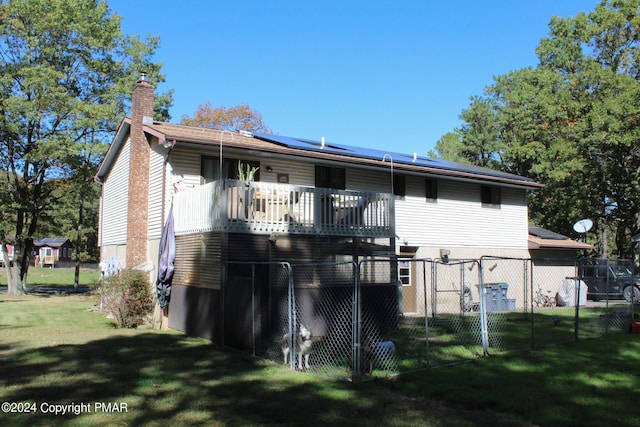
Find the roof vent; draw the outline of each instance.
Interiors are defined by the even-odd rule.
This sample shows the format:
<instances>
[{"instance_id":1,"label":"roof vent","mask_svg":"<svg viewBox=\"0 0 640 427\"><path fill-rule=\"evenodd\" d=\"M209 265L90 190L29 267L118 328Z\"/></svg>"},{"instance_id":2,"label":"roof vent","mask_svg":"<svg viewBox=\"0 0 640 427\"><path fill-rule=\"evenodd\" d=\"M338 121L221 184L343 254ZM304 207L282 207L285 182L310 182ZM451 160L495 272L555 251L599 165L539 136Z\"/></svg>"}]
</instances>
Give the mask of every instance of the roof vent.
<instances>
[{"instance_id":1,"label":"roof vent","mask_svg":"<svg viewBox=\"0 0 640 427\"><path fill-rule=\"evenodd\" d=\"M325 146L325 137L323 137L325 136L321 137L321 148L324 148Z\"/></svg>"},{"instance_id":2,"label":"roof vent","mask_svg":"<svg viewBox=\"0 0 640 427\"><path fill-rule=\"evenodd\" d=\"M241 130L243 129L239 130L238 129L238 133L243 136L246 137L252 138L254 134L246 130Z\"/></svg>"}]
</instances>

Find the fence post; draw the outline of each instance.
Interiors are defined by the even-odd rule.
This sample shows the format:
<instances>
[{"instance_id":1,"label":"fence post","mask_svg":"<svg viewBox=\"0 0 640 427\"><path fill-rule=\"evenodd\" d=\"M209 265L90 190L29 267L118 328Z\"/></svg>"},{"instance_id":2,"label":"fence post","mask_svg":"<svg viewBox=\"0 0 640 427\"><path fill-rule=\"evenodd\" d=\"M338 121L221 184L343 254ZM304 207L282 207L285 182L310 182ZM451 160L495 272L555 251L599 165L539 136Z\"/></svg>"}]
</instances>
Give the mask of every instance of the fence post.
<instances>
[{"instance_id":1,"label":"fence post","mask_svg":"<svg viewBox=\"0 0 640 427\"><path fill-rule=\"evenodd\" d=\"M574 332L574 341L578 341L579 337L579 318L580 296L580 290L581 286L580 285L581 281L579 277L574 280L574 286L578 289L574 289L574 295L576 295L575 308Z\"/></svg>"},{"instance_id":2,"label":"fence post","mask_svg":"<svg viewBox=\"0 0 640 427\"><path fill-rule=\"evenodd\" d=\"M535 277L534 270L533 262L532 261L531 270L531 277L532 277L529 289L529 303L530 311L531 327L530 332L531 350L535 350L535 333L534 298L534 288L535 284L533 278ZM526 288L526 281L525 283L525 290Z\"/></svg>"},{"instance_id":3,"label":"fence post","mask_svg":"<svg viewBox=\"0 0 640 427\"><path fill-rule=\"evenodd\" d=\"M428 307L427 287L426 270L426 261L422 259L423 271L423 283L424 305L424 310L425 332L425 358L427 366L431 365L430 364L429 355L429 342ZM433 264L430 262L430 277L432 277Z\"/></svg>"},{"instance_id":4,"label":"fence post","mask_svg":"<svg viewBox=\"0 0 640 427\"><path fill-rule=\"evenodd\" d=\"M524 296L524 309L526 314L528 307L528 302L527 285L530 281L528 279L531 277L531 282L533 281L533 263L531 259L526 259L522 261L524 265L523 270L523 284L524 292L523 290ZM531 265L531 275L529 275L529 265Z\"/></svg>"},{"instance_id":5,"label":"fence post","mask_svg":"<svg viewBox=\"0 0 640 427\"><path fill-rule=\"evenodd\" d=\"M479 304L480 312L480 317L481 337L483 350L483 354L486 356L488 353L489 342L488 337L488 332L487 317L485 299L485 291L483 273L483 261L481 258L479 272L479 288L480 300Z\"/></svg>"},{"instance_id":6,"label":"fence post","mask_svg":"<svg viewBox=\"0 0 640 427\"><path fill-rule=\"evenodd\" d=\"M256 277L255 270L255 263L251 263L252 272L251 273L251 299L252 321L252 353L255 358L256 354L256 338L257 334L256 333L256 313L255 290L255 281Z\"/></svg>"},{"instance_id":7,"label":"fence post","mask_svg":"<svg viewBox=\"0 0 640 427\"><path fill-rule=\"evenodd\" d=\"M289 332L290 362L289 360L290 369L295 371L296 369L295 361L297 357L296 350L296 334L295 329L297 324L296 320L295 299L293 277L291 264L287 263L283 263L287 266L288 276L288 312Z\"/></svg>"},{"instance_id":8,"label":"fence post","mask_svg":"<svg viewBox=\"0 0 640 427\"><path fill-rule=\"evenodd\" d=\"M352 312L353 326L352 355L352 381L359 381L361 376L361 327L362 323L361 316L361 305L360 270L359 265L354 262L352 264L354 271L354 286Z\"/></svg>"}]
</instances>

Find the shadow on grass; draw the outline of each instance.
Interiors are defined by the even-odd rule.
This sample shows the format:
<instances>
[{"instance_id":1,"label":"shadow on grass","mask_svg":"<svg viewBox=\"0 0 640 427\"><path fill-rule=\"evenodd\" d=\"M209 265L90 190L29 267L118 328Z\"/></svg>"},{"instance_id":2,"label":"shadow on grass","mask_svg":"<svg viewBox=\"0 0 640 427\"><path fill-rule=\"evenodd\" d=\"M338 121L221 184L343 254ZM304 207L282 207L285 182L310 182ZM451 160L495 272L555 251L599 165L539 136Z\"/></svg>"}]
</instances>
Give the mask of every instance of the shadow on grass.
<instances>
[{"instance_id":1,"label":"shadow on grass","mask_svg":"<svg viewBox=\"0 0 640 427\"><path fill-rule=\"evenodd\" d=\"M5 419L4 425L51 425L72 423L101 425L115 422L135 425L172 424L266 425L274 423L309 425L309 415L313 413L313 424L338 424L358 413L376 413L385 403L371 399L349 401L350 385L323 382L306 375L292 373L270 364L255 361L243 355L215 347L203 341L178 335L149 333L132 336L119 336L78 345L63 345L16 352L0 366L0 386L9 391L3 398L16 402L34 402L39 406L44 403L49 404L90 403L91 412L63 415L43 414L40 407L36 414L1 414ZM95 413L94 402L126 404L128 412L119 414ZM327 384L331 384L331 392L325 393Z\"/></svg>"},{"instance_id":2,"label":"shadow on grass","mask_svg":"<svg viewBox=\"0 0 640 427\"><path fill-rule=\"evenodd\" d=\"M223 350L204 341L174 334L145 333L132 336L118 336L77 345L64 345L17 351L0 365L0 387L5 401L37 403L38 412L29 414L0 414L0 424L13 426L60 425L221 425L229 426L264 425L308 426L313 425L349 426L392 425L402 426L425 425L429 426L474 425L479 415L478 410L462 410L457 402L449 406L439 399L426 398L421 395L410 398L389 388L391 384L377 381L359 384L321 380L314 376L291 372L284 368L231 351ZM79 414L56 415L43 413L40 406L44 404L61 404L89 404L90 410L81 410ZM519 421L507 420L499 413L481 411L484 420L494 425L528 425ZM125 403L127 411L122 413L107 413L94 410L95 403Z\"/></svg>"},{"instance_id":3,"label":"shadow on grass","mask_svg":"<svg viewBox=\"0 0 640 427\"><path fill-rule=\"evenodd\" d=\"M625 427L640 425L640 410L636 400L640 380L635 374L640 352L640 337L618 334L611 340L599 339L548 348L543 352L525 352L485 358L472 363L417 372L392 379L357 384L322 380L315 376L293 373L282 367L217 347L203 340L170 333L125 331L118 335L74 345L60 345L19 348L14 343L0 345L0 401L35 402L39 411L28 414L0 413L0 425L20 426L55 425L209 425L239 426L280 425L294 426L325 425L354 427L376 425L413 426L485 425L500 426L552 425L557 426L615 425ZM89 404L90 409L77 414L56 415L42 412L42 404ZM95 402L125 404L127 411L110 413L95 410Z\"/></svg>"},{"instance_id":4,"label":"shadow on grass","mask_svg":"<svg viewBox=\"0 0 640 427\"><path fill-rule=\"evenodd\" d=\"M278 394L268 390L269 386L251 377L251 372L263 368L244 357L218 349L182 336L149 333L130 337L119 336L78 345L66 345L40 348L18 353L2 363L0 384L12 389L11 400L18 402L57 403L128 402L129 416L124 419L132 423L170 420L184 410L214 414L221 421L241 415L255 422L260 422L260 414L252 405L270 400ZM24 420L26 425L35 421L31 416ZM76 415L62 418L76 419ZM234 397L232 405L229 399L230 395ZM43 420L48 417L35 417Z\"/></svg>"},{"instance_id":5,"label":"shadow on grass","mask_svg":"<svg viewBox=\"0 0 640 427\"><path fill-rule=\"evenodd\" d=\"M547 347L542 351L525 351L484 358L473 363L464 364L449 368L441 368L400 377L391 387L409 395L438 397L447 400L455 399L461 406L469 410L483 411L490 408L498 413L509 414L542 426L594 426L611 425L629 427L640 425L640 408L637 404L637 393L640 386L640 378L635 374L640 350L640 335L636 341L632 335L618 334L614 336L583 340L568 344ZM478 425L486 425L480 420Z\"/></svg>"}]
</instances>

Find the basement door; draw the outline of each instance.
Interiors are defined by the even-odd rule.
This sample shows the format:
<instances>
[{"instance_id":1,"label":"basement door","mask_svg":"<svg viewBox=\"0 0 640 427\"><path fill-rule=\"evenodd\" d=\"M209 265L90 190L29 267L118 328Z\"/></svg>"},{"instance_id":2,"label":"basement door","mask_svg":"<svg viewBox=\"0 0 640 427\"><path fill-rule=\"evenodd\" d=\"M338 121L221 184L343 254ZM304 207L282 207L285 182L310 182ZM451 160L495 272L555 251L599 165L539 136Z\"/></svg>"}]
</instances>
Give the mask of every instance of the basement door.
<instances>
[{"instance_id":1,"label":"basement door","mask_svg":"<svg viewBox=\"0 0 640 427\"><path fill-rule=\"evenodd\" d=\"M404 313L417 313L417 297L415 281L415 273L416 263L411 261L409 258L400 258L398 261L398 279L402 286L402 300Z\"/></svg>"}]
</instances>

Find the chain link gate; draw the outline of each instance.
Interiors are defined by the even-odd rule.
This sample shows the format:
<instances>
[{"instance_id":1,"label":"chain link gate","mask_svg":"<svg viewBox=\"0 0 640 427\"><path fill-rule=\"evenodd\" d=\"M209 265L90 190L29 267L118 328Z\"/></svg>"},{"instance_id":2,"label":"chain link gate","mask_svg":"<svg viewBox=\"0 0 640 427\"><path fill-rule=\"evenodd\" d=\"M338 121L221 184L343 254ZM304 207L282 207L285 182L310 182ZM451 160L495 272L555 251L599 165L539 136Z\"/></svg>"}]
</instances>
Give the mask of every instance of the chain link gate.
<instances>
[{"instance_id":1,"label":"chain link gate","mask_svg":"<svg viewBox=\"0 0 640 427\"><path fill-rule=\"evenodd\" d=\"M223 294L224 344L288 366L293 370L311 372L328 378L358 380L388 376L433 367L458 363L501 352L526 350L598 336L608 332L628 331L633 320L637 321L636 305L618 300L605 300L587 305L585 285L574 277L577 266L577 259L566 259L566 270L558 269L558 260L553 260L552 268L547 268L546 260L485 257L478 260L457 260L403 259L290 265L286 263L228 263L228 282ZM558 300L566 299L558 290L560 285L573 296L573 301L546 305L540 303L540 295L557 295ZM306 329L311 334L305 338L299 334Z\"/></svg>"},{"instance_id":2,"label":"chain link gate","mask_svg":"<svg viewBox=\"0 0 640 427\"><path fill-rule=\"evenodd\" d=\"M354 324L356 265L350 261L342 263L325 263L290 265L277 276L272 277L272 293L277 304L271 305L274 312L274 324L271 344L264 355L267 359L286 364L293 370L307 371L326 377L339 379L350 378L353 370Z\"/></svg>"},{"instance_id":3,"label":"chain link gate","mask_svg":"<svg viewBox=\"0 0 640 427\"><path fill-rule=\"evenodd\" d=\"M428 358L429 366L440 366L477 358L487 353L488 339L486 324L486 318L483 312L484 305L480 298L480 285L481 281L479 263L474 260L435 260L429 262L431 272L430 281L427 288L428 344Z\"/></svg>"}]
</instances>

